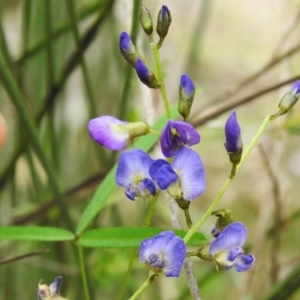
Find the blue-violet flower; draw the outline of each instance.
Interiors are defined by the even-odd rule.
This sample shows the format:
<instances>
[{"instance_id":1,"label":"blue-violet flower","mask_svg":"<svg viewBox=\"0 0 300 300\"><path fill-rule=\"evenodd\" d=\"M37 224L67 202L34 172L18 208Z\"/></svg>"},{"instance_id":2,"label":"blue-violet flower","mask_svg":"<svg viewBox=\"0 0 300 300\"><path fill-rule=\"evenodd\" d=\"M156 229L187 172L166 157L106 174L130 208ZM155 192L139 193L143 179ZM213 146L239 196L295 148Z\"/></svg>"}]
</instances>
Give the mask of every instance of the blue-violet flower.
<instances>
[{"instance_id":1,"label":"blue-violet flower","mask_svg":"<svg viewBox=\"0 0 300 300\"><path fill-rule=\"evenodd\" d=\"M173 231L165 231L151 238L144 240L141 244L139 252L139 258L142 263L147 263L151 270L157 274L164 273L166 277L179 277L181 268L186 254L186 246L184 242L180 237L176 236Z\"/></svg>"},{"instance_id":2,"label":"blue-violet flower","mask_svg":"<svg viewBox=\"0 0 300 300\"><path fill-rule=\"evenodd\" d=\"M155 185L151 179L149 173L149 168L153 161L148 154L139 149L131 149L133 150L126 151L121 154L119 158L118 165L116 173L116 181L118 185L125 187L125 193L127 197L131 200L135 200L135 197L146 197L150 195L155 195L156 191Z\"/></svg>"},{"instance_id":3,"label":"blue-violet flower","mask_svg":"<svg viewBox=\"0 0 300 300\"><path fill-rule=\"evenodd\" d=\"M111 150L120 150L124 149L129 141L134 138L149 133L149 127L145 123L139 122L135 122L131 123L123 121L111 116L101 116L93 119L89 122L88 126L91 137L98 143L102 145Z\"/></svg>"},{"instance_id":4,"label":"blue-violet flower","mask_svg":"<svg viewBox=\"0 0 300 300\"><path fill-rule=\"evenodd\" d=\"M244 255L244 251L242 248L245 242L247 235L247 230L242 222L235 222L227 226L210 245L209 250L210 254L218 265L225 267L227 270L233 267L239 272L243 272L249 269L255 260L254 255Z\"/></svg>"},{"instance_id":5,"label":"blue-violet flower","mask_svg":"<svg viewBox=\"0 0 300 300\"><path fill-rule=\"evenodd\" d=\"M161 135L160 142L162 153L167 157L173 157L178 151L181 147L185 145L190 146L194 145L200 142L200 137L199 133L195 130L193 126L188 123L182 121L178 121L168 120L167 124L163 130Z\"/></svg>"},{"instance_id":6,"label":"blue-violet flower","mask_svg":"<svg viewBox=\"0 0 300 300\"><path fill-rule=\"evenodd\" d=\"M158 14L157 25L156 30L160 38L163 39L165 38L168 32L170 24L171 24L172 18L171 14L167 6L163 5L161 9Z\"/></svg>"},{"instance_id":7,"label":"blue-violet flower","mask_svg":"<svg viewBox=\"0 0 300 300\"><path fill-rule=\"evenodd\" d=\"M149 170L149 173L152 179L157 182L158 185L161 190L166 190L169 195L175 199L184 198L185 200L192 201L201 195L206 188L205 171L200 156L194 151L185 147L181 147L171 164L163 159L159 159L152 163Z\"/></svg>"}]
</instances>

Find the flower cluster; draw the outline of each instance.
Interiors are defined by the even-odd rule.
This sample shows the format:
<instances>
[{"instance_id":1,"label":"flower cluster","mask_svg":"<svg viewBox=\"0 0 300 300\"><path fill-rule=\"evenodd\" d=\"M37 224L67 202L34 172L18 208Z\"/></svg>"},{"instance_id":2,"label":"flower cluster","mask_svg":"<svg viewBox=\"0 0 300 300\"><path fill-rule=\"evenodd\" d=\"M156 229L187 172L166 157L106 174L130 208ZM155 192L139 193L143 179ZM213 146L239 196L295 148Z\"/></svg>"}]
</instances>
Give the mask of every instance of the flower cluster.
<instances>
[{"instance_id":1,"label":"flower cluster","mask_svg":"<svg viewBox=\"0 0 300 300\"><path fill-rule=\"evenodd\" d=\"M146 199L147 197L154 196L160 191L164 191L170 198L175 199L178 205L184 210L188 227L192 223L189 216L188 209L191 201L195 200L204 192L206 185L205 170L200 157L191 147L200 142L200 136L196 129L187 121L194 100L195 86L191 78L184 73L179 80L179 93L178 112L183 117L182 121L172 120L169 111L166 99L164 97L168 120L161 133L154 130L142 122L127 122L111 116L101 116L90 121L88 126L91 137L99 144L111 150L124 150L119 157L115 179L117 184L125 189L125 195L131 200L138 198ZM220 217L219 221L213 230L215 240L208 246L204 248L206 253L200 251L197 255L227 269L234 267L238 272L246 271L254 262L254 255L244 255L243 245L248 231L242 223L233 223L232 218L228 222ZM147 264L155 276L159 274L163 274L168 277L178 277L186 254L186 246L183 240L171 231L165 231L141 242L139 257L141 262ZM135 70L141 82L151 88L161 88L163 82L159 82L154 73L150 70L141 54L137 50L130 37L126 32L122 32L119 41L119 48L122 55ZM159 49L167 35L172 18L169 10L166 6L162 7L158 15L156 30L159 36L159 42L153 45L153 24L150 12L142 4L139 17L141 24L150 41L152 48ZM233 111L225 124L225 147L235 170L240 161L243 147L240 128L235 110ZM154 159L141 149L134 148L126 151L126 146L136 138L150 133L160 134L160 145L161 151L165 159Z\"/></svg>"}]
</instances>

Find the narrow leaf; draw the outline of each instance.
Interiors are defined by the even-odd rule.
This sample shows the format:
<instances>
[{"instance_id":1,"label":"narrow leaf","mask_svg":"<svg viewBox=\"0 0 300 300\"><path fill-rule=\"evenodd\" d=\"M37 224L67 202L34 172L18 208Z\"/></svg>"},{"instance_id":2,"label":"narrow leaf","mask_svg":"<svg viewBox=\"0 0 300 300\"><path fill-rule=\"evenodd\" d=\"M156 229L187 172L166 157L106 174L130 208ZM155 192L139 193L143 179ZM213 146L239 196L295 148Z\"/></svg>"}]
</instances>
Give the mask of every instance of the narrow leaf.
<instances>
[{"instance_id":1,"label":"narrow leaf","mask_svg":"<svg viewBox=\"0 0 300 300\"><path fill-rule=\"evenodd\" d=\"M75 239L75 235L67 230L51 227L47 227L29 226L25 227L17 226L9 226L5 227L0 227L0 240L16 240L39 241L67 241Z\"/></svg>"},{"instance_id":2,"label":"narrow leaf","mask_svg":"<svg viewBox=\"0 0 300 300\"><path fill-rule=\"evenodd\" d=\"M115 165L113 169L110 171L93 196L89 204L86 208L79 222L76 230L76 234L79 235L82 233L91 221L100 211L104 206L108 200L110 195L116 190L117 186L115 182L115 176L117 165ZM159 137L153 134L148 135L140 138L134 145L135 148L139 148L145 151L149 151L154 144L158 141ZM167 119L166 114L157 121L153 127L155 130L160 131L163 129L166 123ZM172 115L176 118L178 117L177 104L174 104L171 109Z\"/></svg>"},{"instance_id":3,"label":"narrow leaf","mask_svg":"<svg viewBox=\"0 0 300 300\"><path fill-rule=\"evenodd\" d=\"M143 240L154 236L167 229L148 227L118 227L114 228L102 228L89 231L84 233L79 239L78 243L84 247L109 248L129 248L138 247ZM200 246L208 241L203 233L195 233L189 241L187 245L190 246ZM173 230L175 234L183 238L187 232L182 230Z\"/></svg>"}]
</instances>

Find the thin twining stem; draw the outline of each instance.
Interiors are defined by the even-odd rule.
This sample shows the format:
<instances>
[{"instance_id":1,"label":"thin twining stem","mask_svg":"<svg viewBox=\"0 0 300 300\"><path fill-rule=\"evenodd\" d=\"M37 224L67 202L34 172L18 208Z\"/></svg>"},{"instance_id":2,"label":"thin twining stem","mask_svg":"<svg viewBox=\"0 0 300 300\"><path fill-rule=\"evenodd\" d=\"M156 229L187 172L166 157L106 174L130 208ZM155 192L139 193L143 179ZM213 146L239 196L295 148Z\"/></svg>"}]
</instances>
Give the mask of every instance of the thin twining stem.
<instances>
[{"instance_id":1,"label":"thin twining stem","mask_svg":"<svg viewBox=\"0 0 300 300\"><path fill-rule=\"evenodd\" d=\"M184 238L185 243L187 243L193 235L203 224L210 216L226 191L233 179L229 177L208 209L199 221L192 226ZM241 166L244 162L262 134L271 120L269 113L265 118L263 122L260 127L242 156L240 164L237 166L236 173L238 172Z\"/></svg>"}]
</instances>

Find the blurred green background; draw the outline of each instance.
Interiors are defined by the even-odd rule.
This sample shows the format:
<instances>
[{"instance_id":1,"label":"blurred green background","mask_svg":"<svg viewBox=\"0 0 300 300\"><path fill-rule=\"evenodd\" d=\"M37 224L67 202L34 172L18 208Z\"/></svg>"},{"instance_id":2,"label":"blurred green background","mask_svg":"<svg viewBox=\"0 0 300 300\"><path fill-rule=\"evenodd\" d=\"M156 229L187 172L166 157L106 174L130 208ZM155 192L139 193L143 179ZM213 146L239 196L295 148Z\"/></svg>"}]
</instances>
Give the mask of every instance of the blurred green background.
<instances>
[{"instance_id":1,"label":"blurred green background","mask_svg":"<svg viewBox=\"0 0 300 300\"><path fill-rule=\"evenodd\" d=\"M20 98L38 134L43 153L52 168L58 188L62 193L73 224L77 224L94 191L115 162L118 155L102 148L90 138L87 128L88 119L107 114L129 121L142 120L151 125L165 112L159 90L150 90L141 84L134 72L119 53L118 40L122 30L130 33L151 67L155 68L147 37L139 27L136 11L142 1L114 0L0 0L0 41L1 61L0 112L7 122L7 140L0 153L0 225L34 225L66 228L67 224L64 213L59 210L57 197L38 155L22 113L13 99L14 92L19 91ZM172 104L178 100L178 87L180 76L185 73L191 76L198 89L189 121L196 126L201 136L201 143L195 147L201 156L207 172L207 191L191 205L191 218L195 221L201 217L216 195L229 174L231 167L224 149L224 122L232 110L236 107L245 148L254 135L265 115L276 112L278 102L293 81L300 77L300 2L295 0L210 1L182 0L151 1L143 1L155 20L161 5L167 5L172 13L172 24L160 52L167 91ZM300 201L300 107L297 103L289 114L272 122L240 171L217 208L231 208L236 220L244 222L249 230L246 249L256 255L256 264L246 273L216 271L213 264L193 259L195 272L203 299L299 299L300 273L299 231ZM70 243L0 242L0 299L36 299L36 289L40 278L49 285L58 274L63 276L62 295L69 299L83 299L83 294L75 247ZM84 249L88 273L88 279L93 299L115 299L133 249ZM131 202L125 196L122 189L118 190L89 227L138 226L143 223L147 206L143 201ZM179 279L159 278L139 299L190 299L184 271ZM147 269L136 260L124 296L126 300L147 277ZM166 198L161 195L154 217L153 225L168 228L171 224ZM4 259L46 249L47 253L8 263L1 263ZM201 229L208 237L215 221L213 216ZM11 72L16 85L12 86L3 78L4 70ZM151 154L158 157L160 148L155 148Z\"/></svg>"}]
</instances>

